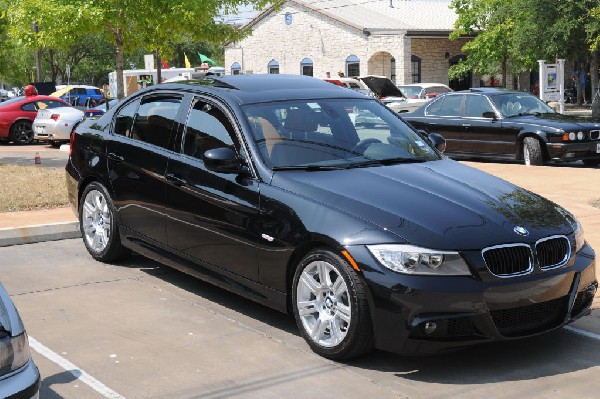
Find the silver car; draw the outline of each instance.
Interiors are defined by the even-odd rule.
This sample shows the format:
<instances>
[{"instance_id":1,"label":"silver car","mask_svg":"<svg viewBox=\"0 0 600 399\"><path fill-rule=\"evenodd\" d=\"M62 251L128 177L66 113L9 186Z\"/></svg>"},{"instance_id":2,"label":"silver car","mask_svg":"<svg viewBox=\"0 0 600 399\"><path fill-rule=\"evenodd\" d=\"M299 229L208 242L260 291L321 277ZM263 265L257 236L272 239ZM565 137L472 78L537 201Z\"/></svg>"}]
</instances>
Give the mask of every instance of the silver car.
<instances>
[{"instance_id":1,"label":"silver car","mask_svg":"<svg viewBox=\"0 0 600 399\"><path fill-rule=\"evenodd\" d=\"M0 398L39 398L40 376L38 369L30 355L28 339L23 323L9 295L0 283Z\"/></svg>"},{"instance_id":2,"label":"silver car","mask_svg":"<svg viewBox=\"0 0 600 399\"><path fill-rule=\"evenodd\" d=\"M58 146L62 143L69 142L71 132L76 125L84 119L84 112L73 107L66 106L57 108L39 110L33 123L34 139L40 141L45 141L54 146Z\"/></svg>"}]
</instances>

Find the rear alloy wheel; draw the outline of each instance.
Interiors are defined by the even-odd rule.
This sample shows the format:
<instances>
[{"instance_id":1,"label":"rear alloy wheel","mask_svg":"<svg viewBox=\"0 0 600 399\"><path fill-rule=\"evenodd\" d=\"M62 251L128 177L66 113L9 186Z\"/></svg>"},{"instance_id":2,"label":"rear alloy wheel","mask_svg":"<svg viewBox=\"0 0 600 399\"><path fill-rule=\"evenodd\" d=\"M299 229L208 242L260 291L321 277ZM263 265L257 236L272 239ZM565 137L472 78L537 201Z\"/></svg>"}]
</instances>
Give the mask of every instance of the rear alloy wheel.
<instances>
[{"instance_id":1,"label":"rear alloy wheel","mask_svg":"<svg viewBox=\"0 0 600 399\"><path fill-rule=\"evenodd\" d=\"M335 360L347 359L369 352L373 346L373 338L371 320L366 295L366 286L355 271L343 260L332 252L324 250L315 250L302 260L295 273L293 285L292 300L296 321L302 335L313 351L324 357Z\"/></svg>"},{"instance_id":2,"label":"rear alloy wheel","mask_svg":"<svg viewBox=\"0 0 600 399\"><path fill-rule=\"evenodd\" d=\"M600 159L586 159L584 160L583 161L584 165L587 166L594 167L600 165Z\"/></svg>"},{"instance_id":3,"label":"rear alloy wheel","mask_svg":"<svg viewBox=\"0 0 600 399\"><path fill-rule=\"evenodd\" d=\"M129 252L122 246L115 217L114 207L104 186L98 183L94 182L85 188L79 210L80 229L82 233L83 240L88 251L94 259L104 262L108 262L116 260L123 257Z\"/></svg>"},{"instance_id":4,"label":"rear alloy wheel","mask_svg":"<svg viewBox=\"0 0 600 399\"><path fill-rule=\"evenodd\" d=\"M544 161L540 141L533 137L526 137L523 142L523 155L526 165L540 166L544 164Z\"/></svg>"},{"instance_id":5,"label":"rear alloy wheel","mask_svg":"<svg viewBox=\"0 0 600 399\"><path fill-rule=\"evenodd\" d=\"M27 120L21 120L15 122L12 126L10 130L10 140L15 143L20 144L29 144L33 142L34 135L31 122Z\"/></svg>"}]
</instances>

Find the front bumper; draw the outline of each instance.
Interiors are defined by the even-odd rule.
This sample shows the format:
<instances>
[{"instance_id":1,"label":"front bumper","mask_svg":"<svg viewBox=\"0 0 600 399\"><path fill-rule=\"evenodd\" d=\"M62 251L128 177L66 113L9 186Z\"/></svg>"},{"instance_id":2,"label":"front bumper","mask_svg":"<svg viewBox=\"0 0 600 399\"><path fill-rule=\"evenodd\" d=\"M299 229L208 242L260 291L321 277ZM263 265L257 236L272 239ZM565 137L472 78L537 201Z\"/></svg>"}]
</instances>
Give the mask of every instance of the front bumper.
<instances>
[{"instance_id":1,"label":"front bumper","mask_svg":"<svg viewBox=\"0 0 600 399\"><path fill-rule=\"evenodd\" d=\"M550 160L566 162L588 159L600 159L600 141L595 141L564 143L548 143L546 146Z\"/></svg>"},{"instance_id":2,"label":"front bumper","mask_svg":"<svg viewBox=\"0 0 600 399\"><path fill-rule=\"evenodd\" d=\"M40 375L38 370L31 357L28 362L21 368L0 379L0 397L14 399L25 399L38 398L39 396L40 382Z\"/></svg>"},{"instance_id":3,"label":"front bumper","mask_svg":"<svg viewBox=\"0 0 600 399\"><path fill-rule=\"evenodd\" d=\"M592 249L586 244L569 265L561 268L512 278L484 279L473 276L456 276L446 277L403 275L389 271L379 266L365 247L352 247L349 251L358 263L369 287L371 316L373 324L376 347L383 350L405 354L420 354L433 353L474 344L532 336L558 328L589 313L594 294L598 284L595 275L595 255Z\"/></svg>"}]
</instances>

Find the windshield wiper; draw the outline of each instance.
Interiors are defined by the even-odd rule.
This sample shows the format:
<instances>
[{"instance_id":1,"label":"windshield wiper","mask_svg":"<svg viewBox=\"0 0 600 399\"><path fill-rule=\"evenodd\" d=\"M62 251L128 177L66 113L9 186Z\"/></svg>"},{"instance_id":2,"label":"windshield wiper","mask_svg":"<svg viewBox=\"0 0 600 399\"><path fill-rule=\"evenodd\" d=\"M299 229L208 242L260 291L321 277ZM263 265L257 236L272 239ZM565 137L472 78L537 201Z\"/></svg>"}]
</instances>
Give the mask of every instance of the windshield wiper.
<instances>
[{"instance_id":1,"label":"windshield wiper","mask_svg":"<svg viewBox=\"0 0 600 399\"><path fill-rule=\"evenodd\" d=\"M367 161L356 163L351 164L346 167L347 169L354 168L374 166L384 166L397 164L404 163L418 163L427 162L427 160L422 158L407 158L400 157L396 158L382 159L380 160L376 159L372 159Z\"/></svg>"},{"instance_id":2,"label":"windshield wiper","mask_svg":"<svg viewBox=\"0 0 600 399\"><path fill-rule=\"evenodd\" d=\"M331 170L342 170L347 168L344 166L336 166L316 165L293 165L289 166L276 166L272 168L273 171L296 170L316 171Z\"/></svg>"}]
</instances>

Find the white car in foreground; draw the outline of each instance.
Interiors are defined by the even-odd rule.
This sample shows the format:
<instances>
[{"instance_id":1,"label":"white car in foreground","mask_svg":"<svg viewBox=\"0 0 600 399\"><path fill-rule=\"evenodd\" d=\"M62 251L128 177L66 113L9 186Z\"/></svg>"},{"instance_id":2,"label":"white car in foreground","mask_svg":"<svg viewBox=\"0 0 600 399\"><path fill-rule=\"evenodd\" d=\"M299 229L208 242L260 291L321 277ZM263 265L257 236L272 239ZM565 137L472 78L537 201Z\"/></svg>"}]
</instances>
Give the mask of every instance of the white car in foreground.
<instances>
[{"instance_id":1,"label":"white car in foreground","mask_svg":"<svg viewBox=\"0 0 600 399\"><path fill-rule=\"evenodd\" d=\"M39 110L37 115L33 123L34 139L40 141L45 141L54 146L58 146L62 143L69 142L71 132L76 124L83 120L84 116L84 112L73 107L58 107L60 108L44 109Z\"/></svg>"}]
</instances>

